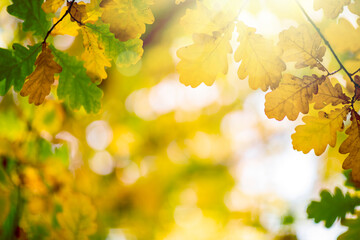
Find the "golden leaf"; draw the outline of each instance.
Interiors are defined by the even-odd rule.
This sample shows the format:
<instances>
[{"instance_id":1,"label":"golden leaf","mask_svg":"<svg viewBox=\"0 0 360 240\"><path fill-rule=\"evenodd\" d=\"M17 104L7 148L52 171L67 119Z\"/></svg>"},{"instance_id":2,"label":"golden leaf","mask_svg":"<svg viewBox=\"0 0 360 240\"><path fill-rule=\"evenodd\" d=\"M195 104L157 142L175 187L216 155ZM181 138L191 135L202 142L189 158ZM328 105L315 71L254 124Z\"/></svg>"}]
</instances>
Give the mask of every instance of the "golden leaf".
<instances>
[{"instance_id":1,"label":"golden leaf","mask_svg":"<svg viewBox=\"0 0 360 240\"><path fill-rule=\"evenodd\" d=\"M343 10L344 6L348 5L351 1L352 0L314 0L314 8L315 10L319 10L322 8L324 12L324 15L329 18L336 18Z\"/></svg>"},{"instance_id":2,"label":"golden leaf","mask_svg":"<svg viewBox=\"0 0 360 240\"><path fill-rule=\"evenodd\" d=\"M309 104L314 94L318 93L318 85L322 83L325 79L325 76L319 77L315 75L309 76L304 76L302 79L297 77L290 74L284 74L283 79L280 84L278 88L266 94L265 99L265 114L270 118L274 118L280 121L286 116L290 120L296 120L300 112L305 114L309 112Z\"/></svg>"},{"instance_id":3,"label":"golden leaf","mask_svg":"<svg viewBox=\"0 0 360 240\"><path fill-rule=\"evenodd\" d=\"M84 27L82 27L81 30L83 38L83 43L85 50L80 58L85 61L84 66L87 70L88 75L96 80L101 80L107 78L107 74L104 67L110 67L111 63L105 55L105 51L101 44L98 40L96 35L93 32L89 31Z\"/></svg>"},{"instance_id":4,"label":"golden leaf","mask_svg":"<svg viewBox=\"0 0 360 240\"><path fill-rule=\"evenodd\" d=\"M238 75L240 79L245 79L248 75L249 79L249 84L252 89L262 88L261 90L265 91L269 88L274 89L278 86L283 72L286 68L286 66L280 58L281 50L273 45L272 41L265 39L260 35L255 33L255 29L247 27L246 25L241 22L237 23L237 29L239 33L239 37L238 40L240 44L235 53L235 61L238 62L242 61L238 70Z\"/></svg>"},{"instance_id":5,"label":"golden leaf","mask_svg":"<svg viewBox=\"0 0 360 240\"><path fill-rule=\"evenodd\" d=\"M34 72L29 75L26 79L28 79L23 86L20 92L21 96L29 96L29 103L34 103L35 105L39 105L43 102L45 98L50 92L51 86L54 82L54 73L60 73L62 70L61 66L54 61L51 51L45 42L42 46L42 51L35 61L36 68L35 68Z\"/></svg>"},{"instance_id":6,"label":"golden leaf","mask_svg":"<svg viewBox=\"0 0 360 240\"><path fill-rule=\"evenodd\" d=\"M62 21L57 24L51 33L53 35L65 35L76 36L78 35L78 31L80 28L79 24L73 21L71 21L71 19L70 15L67 15ZM60 16L59 18L53 18L53 23L56 23L66 12L68 8L67 6L64 6L61 11Z\"/></svg>"},{"instance_id":7,"label":"golden leaf","mask_svg":"<svg viewBox=\"0 0 360 240\"><path fill-rule=\"evenodd\" d=\"M95 23L102 14L103 11L102 8L99 7L101 0L91 0L90 3L86 4L86 7L87 17L84 21L84 23Z\"/></svg>"},{"instance_id":8,"label":"golden leaf","mask_svg":"<svg viewBox=\"0 0 360 240\"><path fill-rule=\"evenodd\" d=\"M281 47L283 51L283 58L285 61L296 62L295 68L303 68L308 66L311 68L316 67L323 71L327 71L321 63L323 55L324 56L326 48L324 46L320 46L321 44L321 38L316 31L312 29L307 25L302 24L298 28L292 27L283 31L279 35L279 47Z\"/></svg>"},{"instance_id":9,"label":"golden leaf","mask_svg":"<svg viewBox=\"0 0 360 240\"><path fill-rule=\"evenodd\" d=\"M43 6L41 6L44 11L44 12L49 13L54 13L64 4L65 0L47 0L41 5Z\"/></svg>"},{"instance_id":10,"label":"golden leaf","mask_svg":"<svg viewBox=\"0 0 360 240\"><path fill-rule=\"evenodd\" d=\"M324 32L325 36L332 46L336 52L344 52L349 51L353 54L359 50L360 48L360 42L357 40L360 39L360 28L355 29L353 25L347 20L342 18L340 18L338 22L331 22L329 26L326 28Z\"/></svg>"},{"instance_id":11,"label":"golden leaf","mask_svg":"<svg viewBox=\"0 0 360 240\"><path fill-rule=\"evenodd\" d=\"M189 31L191 33L202 33L211 35L214 32L219 31L221 32L225 29L231 24L232 24L238 15L242 2L238 0L231 0L229 1L224 1L224 3L217 2L220 6L212 4L207 4L207 2L197 1L197 9L187 9L185 15L181 18L180 23L184 26L185 30Z\"/></svg>"},{"instance_id":12,"label":"golden leaf","mask_svg":"<svg viewBox=\"0 0 360 240\"><path fill-rule=\"evenodd\" d=\"M196 87L203 82L208 86L212 85L219 74L227 74L228 68L228 62L227 55L233 51L229 42L231 38L233 28L229 28L223 35L219 35L215 31L215 35L199 34L194 34L193 36L194 44L181 48L177 51L177 55L181 60L176 67L180 75L180 82L187 86Z\"/></svg>"},{"instance_id":13,"label":"golden leaf","mask_svg":"<svg viewBox=\"0 0 360 240\"><path fill-rule=\"evenodd\" d=\"M154 17L150 8L148 7L154 2L151 0L102 0L100 6L104 9L101 18L104 22L110 24L110 31L115 34L115 37L121 41L125 41L136 38L140 37L146 31L145 24L152 24L154 21Z\"/></svg>"},{"instance_id":14,"label":"golden leaf","mask_svg":"<svg viewBox=\"0 0 360 240\"><path fill-rule=\"evenodd\" d=\"M332 147L336 146L337 131L342 131L344 126L343 122L346 118L347 114L349 111L349 106L345 106L342 108L338 108L327 113L323 111L318 112L318 116L307 116L303 117L303 121L305 125L296 126L295 130L296 132L291 136L294 149L302 152L306 154L313 148L315 153L318 156L322 154L325 150L328 144Z\"/></svg>"},{"instance_id":15,"label":"golden leaf","mask_svg":"<svg viewBox=\"0 0 360 240\"><path fill-rule=\"evenodd\" d=\"M318 92L313 98L311 102L315 103L314 108L315 109L321 109L330 104L334 106L338 105L339 104L346 104L350 102L350 98L345 94L343 93L341 85L338 82L334 87L331 82L328 78L319 86Z\"/></svg>"},{"instance_id":16,"label":"golden leaf","mask_svg":"<svg viewBox=\"0 0 360 240\"><path fill-rule=\"evenodd\" d=\"M360 117L358 113L352 110L351 115L351 123L350 127L347 128L346 132L345 132L348 136L345 140L341 145L339 149L339 152L343 154L349 154L343 163L343 168L346 169L352 169L352 177L354 181L359 182L360 180L360 147L359 149L360 141Z\"/></svg>"}]
</instances>

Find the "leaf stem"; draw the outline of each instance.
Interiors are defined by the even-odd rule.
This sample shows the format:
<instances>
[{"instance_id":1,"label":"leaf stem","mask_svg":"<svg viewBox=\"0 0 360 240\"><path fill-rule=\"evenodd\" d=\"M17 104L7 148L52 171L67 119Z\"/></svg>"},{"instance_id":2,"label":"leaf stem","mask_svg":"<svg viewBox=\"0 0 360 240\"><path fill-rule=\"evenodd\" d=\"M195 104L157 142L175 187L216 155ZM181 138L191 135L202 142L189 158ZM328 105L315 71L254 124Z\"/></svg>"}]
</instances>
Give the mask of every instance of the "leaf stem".
<instances>
[{"instance_id":1,"label":"leaf stem","mask_svg":"<svg viewBox=\"0 0 360 240\"><path fill-rule=\"evenodd\" d=\"M53 30L66 16L66 15L70 13L72 7L75 1L76 0L72 0L70 3L70 4L67 10L63 16L53 25L47 33L42 43L46 43L46 41L50 34Z\"/></svg>"},{"instance_id":2,"label":"leaf stem","mask_svg":"<svg viewBox=\"0 0 360 240\"><path fill-rule=\"evenodd\" d=\"M360 68L355 71L356 72L351 73L352 76L359 72L360 70Z\"/></svg>"},{"instance_id":3,"label":"leaf stem","mask_svg":"<svg viewBox=\"0 0 360 240\"><path fill-rule=\"evenodd\" d=\"M354 81L353 77L351 76L353 75L357 72L360 71L360 69L359 69L355 72L353 74L349 73L349 72L344 66L333 49L329 42L321 32L320 30L301 5L298 0L295 0L295 1L307 19L315 29L318 33L324 42L325 44L330 50L332 54L333 55L340 66L340 69L337 71L341 70L345 70L344 71L347 75L356 88L360 88L360 85ZM351 104L354 109L355 94L354 92L354 96L352 98ZM337 72L336 70L335 73Z\"/></svg>"}]
</instances>

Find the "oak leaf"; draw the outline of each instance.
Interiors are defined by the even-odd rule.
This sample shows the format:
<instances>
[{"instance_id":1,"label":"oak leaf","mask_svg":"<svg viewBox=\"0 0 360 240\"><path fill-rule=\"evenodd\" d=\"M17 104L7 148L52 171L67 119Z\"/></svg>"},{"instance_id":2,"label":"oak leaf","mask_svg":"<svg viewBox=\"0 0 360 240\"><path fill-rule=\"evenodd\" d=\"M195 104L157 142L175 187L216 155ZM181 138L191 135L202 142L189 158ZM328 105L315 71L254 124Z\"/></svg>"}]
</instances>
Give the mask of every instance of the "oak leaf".
<instances>
[{"instance_id":1,"label":"oak leaf","mask_svg":"<svg viewBox=\"0 0 360 240\"><path fill-rule=\"evenodd\" d=\"M343 222L342 220L342 225L348 227L347 231L341 234L337 239L338 240L354 240L359 238L360 234L360 214L358 213L354 216L356 216L356 218L346 219L345 218Z\"/></svg>"},{"instance_id":2,"label":"oak leaf","mask_svg":"<svg viewBox=\"0 0 360 240\"><path fill-rule=\"evenodd\" d=\"M177 51L177 55L181 60L176 67L180 75L180 82L187 86L196 87L203 82L208 86L212 85L219 74L226 74L228 70L228 62L227 55L233 51L229 42L231 38L233 28L229 28L224 34L220 35L220 33L216 32L212 35L202 34L193 34L194 44L181 48Z\"/></svg>"},{"instance_id":3,"label":"oak leaf","mask_svg":"<svg viewBox=\"0 0 360 240\"><path fill-rule=\"evenodd\" d=\"M43 6L41 6L44 11L44 12L49 13L54 13L64 4L65 0L47 0L41 5Z\"/></svg>"},{"instance_id":4,"label":"oak leaf","mask_svg":"<svg viewBox=\"0 0 360 240\"><path fill-rule=\"evenodd\" d=\"M300 125L295 128L295 133L291 136L294 149L302 152L306 154L313 148L315 153L318 156L322 154L325 150L328 144L329 146L334 147L336 143L337 135L337 131L342 131L344 126L343 122L346 118L347 114L349 111L349 107L350 106L346 105L341 108L334 109L328 113L323 111L319 111L317 117L313 116L307 116L303 117L303 121L306 125Z\"/></svg>"},{"instance_id":5,"label":"oak leaf","mask_svg":"<svg viewBox=\"0 0 360 240\"><path fill-rule=\"evenodd\" d=\"M348 136L345 140L341 145L339 149L339 153L345 154L349 153L349 155L348 155L343 163L343 168L346 169L352 169L352 177L355 182L360 182L360 150L359 146L360 142L360 116L357 112L353 111L351 113L351 125L349 126L345 132Z\"/></svg>"},{"instance_id":6,"label":"oak leaf","mask_svg":"<svg viewBox=\"0 0 360 240\"><path fill-rule=\"evenodd\" d=\"M84 25L81 29L83 40L83 44L85 49L81 57L84 62L84 66L87 70L88 75L93 78L100 80L107 78L107 74L104 67L110 67L111 64L106 56L104 55L105 51L102 45L98 40L97 36L93 32L89 31Z\"/></svg>"},{"instance_id":7,"label":"oak leaf","mask_svg":"<svg viewBox=\"0 0 360 240\"><path fill-rule=\"evenodd\" d=\"M334 19L335 18L343 11L344 6L348 5L351 1L352 0L314 0L314 8L315 10L319 10L322 8L326 17Z\"/></svg>"},{"instance_id":8,"label":"oak leaf","mask_svg":"<svg viewBox=\"0 0 360 240\"><path fill-rule=\"evenodd\" d=\"M346 104L350 102L350 98L345 94L344 94L341 86L338 82L334 87L331 82L327 77L326 80L320 85L318 89L318 93L314 96L311 102L314 103L314 109L321 109L330 104L333 106L335 106L339 104Z\"/></svg>"},{"instance_id":9,"label":"oak leaf","mask_svg":"<svg viewBox=\"0 0 360 240\"><path fill-rule=\"evenodd\" d=\"M80 109L82 105L87 113L95 113L99 111L101 107L101 99L103 94L102 90L94 84L86 73L83 62L76 59L76 58L58 50L51 46L51 48L56 59L62 66L63 70L60 74L59 80L59 84L57 90L57 94L58 98L64 100L65 102L71 109L76 110Z\"/></svg>"},{"instance_id":10,"label":"oak leaf","mask_svg":"<svg viewBox=\"0 0 360 240\"><path fill-rule=\"evenodd\" d=\"M74 2L70 10L71 21L75 22L74 21L82 23L88 18L86 9L86 5L84 2L80 2L78 3ZM72 2L68 2L67 4L69 8Z\"/></svg>"},{"instance_id":11,"label":"oak leaf","mask_svg":"<svg viewBox=\"0 0 360 240\"><path fill-rule=\"evenodd\" d=\"M232 24L238 15L242 2L238 0L232 0L228 1L224 1L221 5L219 1L218 2L220 6L213 6L213 4L208 4L207 2L199 1L197 3L197 9L187 9L185 15L181 18L180 23L184 26L185 30L189 31L191 33L202 33L211 35L214 32L218 31L222 31L226 28L231 24Z\"/></svg>"},{"instance_id":12,"label":"oak leaf","mask_svg":"<svg viewBox=\"0 0 360 240\"><path fill-rule=\"evenodd\" d=\"M24 31L33 31L35 35L41 36L45 36L50 26L50 22L47 21L45 12L41 10L41 6L44 1L42 0L33 0L29 1L19 0L12 0L13 4L7 7L8 13L21 19L24 20L22 24L23 28L21 29Z\"/></svg>"},{"instance_id":13,"label":"oak leaf","mask_svg":"<svg viewBox=\"0 0 360 240\"><path fill-rule=\"evenodd\" d=\"M283 56L282 57L285 61L296 62L295 68L303 68L308 66L312 68L316 67L322 71L326 71L325 67L321 63L323 57L326 49L325 46L321 46L321 38L317 32L312 29L307 25L303 24L297 28L293 27L283 31L279 35L279 41L278 45L282 48L283 52Z\"/></svg>"},{"instance_id":14,"label":"oak leaf","mask_svg":"<svg viewBox=\"0 0 360 240\"><path fill-rule=\"evenodd\" d=\"M337 219L341 219L341 220L345 219L346 213L354 213L356 206L360 205L360 198L356 197L352 197L348 192L345 195L341 190L341 189L337 187L333 195L328 191L324 190L320 193L321 199L320 201L312 201L307 208L308 218L314 218L315 223L319 223L321 221L325 221L325 227L330 228Z\"/></svg>"},{"instance_id":15,"label":"oak leaf","mask_svg":"<svg viewBox=\"0 0 360 240\"><path fill-rule=\"evenodd\" d=\"M106 57L114 60L116 64L119 68L128 67L138 62L143 54L143 41L140 39L131 39L125 42L120 41L115 38L114 34L110 32L108 24L89 24L85 25L97 36L99 41L102 45L105 51Z\"/></svg>"},{"instance_id":16,"label":"oak leaf","mask_svg":"<svg viewBox=\"0 0 360 240\"><path fill-rule=\"evenodd\" d=\"M121 41L126 41L130 39L138 38L144 33L146 29L145 24L152 24L154 21L154 17L151 10L149 6L153 4L153 0L102 0L100 6L104 9L101 18L104 22L110 24L110 31L115 34L115 37Z\"/></svg>"},{"instance_id":17,"label":"oak leaf","mask_svg":"<svg viewBox=\"0 0 360 240\"><path fill-rule=\"evenodd\" d=\"M29 96L29 103L34 103L35 105L39 105L43 102L45 98L50 92L51 86L54 82L54 74L62 72L62 67L54 61L51 51L48 47L46 43L43 43L42 50L40 54L37 58L35 62L36 67L33 73L32 73L25 79L28 79L23 86L22 90L20 92L20 96Z\"/></svg>"},{"instance_id":18,"label":"oak leaf","mask_svg":"<svg viewBox=\"0 0 360 240\"><path fill-rule=\"evenodd\" d=\"M13 44L12 49L14 50L4 49L0 48L0 95L4 96L13 85L15 91L18 92L22 89L26 77L33 72L34 67L34 63L38 54L41 49L41 44L37 44L33 46L30 46L27 48L19 44Z\"/></svg>"},{"instance_id":19,"label":"oak leaf","mask_svg":"<svg viewBox=\"0 0 360 240\"><path fill-rule=\"evenodd\" d=\"M336 52L343 52L350 51L352 55L360 49L360 42L357 40L360 39L360 29L355 27L347 20L343 18L339 18L338 22L331 22L328 27L324 30L324 34L328 41L329 41Z\"/></svg>"},{"instance_id":20,"label":"oak leaf","mask_svg":"<svg viewBox=\"0 0 360 240\"><path fill-rule=\"evenodd\" d=\"M283 72L286 68L286 66L280 58L281 50L277 47L273 45L272 41L265 39L260 35L255 33L255 29L248 27L240 21L237 25L237 30L239 34L238 40L240 44L234 55L236 63L242 61L238 70L238 75L240 79L245 79L248 75L249 79L249 84L252 89L257 89L259 88L265 92L268 88L274 89L278 86Z\"/></svg>"},{"instance_id":21,"label":"oak leaf","mask_svg":"<svg viewBox=\"0 0 360 240\"><path fill-rule=\"evenodd\" d=\"M51 33L53 35L65 35L76 36L78 35L78 31L80 28L79 24L73 21L71 21L71 17L70 15L66 15L64 19L57 24ZM55 17L53 19L53 23L56 23L66 12L68 8L67 6L64 6L61 11L60 16L59 18Z\"/></svg>"},{"instance_id":22,"label":"oak leaf","mask_svg":"<svg viewBox=\"0 0 360 240\"><path fill-rule=\"evenodd\" d=\"M278 88L266 94L265 99L265 113L268 118L274 118L280 121L286 116L290 120L296 120L300 112L306 114L309 112L309 104L314 94L318 93L318 86L325 80L324 76L319 77L315 75L309 76L304 76L302 79L297 77L290 74L284 74L283 79L280 84Z\"/></svg>"}]
</instances>

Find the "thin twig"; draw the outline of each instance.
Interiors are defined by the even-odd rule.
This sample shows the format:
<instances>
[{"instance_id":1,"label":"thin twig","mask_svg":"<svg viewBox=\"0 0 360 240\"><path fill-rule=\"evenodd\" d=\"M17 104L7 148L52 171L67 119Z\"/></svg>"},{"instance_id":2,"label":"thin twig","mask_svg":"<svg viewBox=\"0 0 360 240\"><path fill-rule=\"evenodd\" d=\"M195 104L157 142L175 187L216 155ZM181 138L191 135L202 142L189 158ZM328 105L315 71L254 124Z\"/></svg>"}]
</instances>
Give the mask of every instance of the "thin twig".
<instances>
[{"instance_id":1,"label":"thin twig","mask_svg":"<svg viewBox=\"0 0 360 240\"><path fill-rule=\"evenodd\" d=\"M70 3L70 5L64 15L53 25L47 33L42 43L46 43L46 41L48 37L55 27L65 18L67 14L69 14L73 5L75 1L76 0L72 0Z\"/></svg>"},{"instance_id":2,"label":"thin twig","mask_svg":"<svg viewBox=\"0 0 360 240\"><path fill-rule=\"evenodd\" d=\"M340 66L340 70L344 70L344 71L347 75L356 88L360 88L360 85L354 81L353 77L351 76L355 74L350 74L349 72L344 66L340 60L337 55L328 41L314 22L307 13L299 2L300 1L296 0L295 1L307 19L315 29L318 33L324 42L325 44L330 50L332 54L333 55ZM355 99L354 95L351 102L352 107L353 107Z\"/></svg>"},{"instance_id":3,"label":"thin twig","mask_svg":"<svg viewBox=\"0 0 360 240\"><path fill-rule=\"evenodd\" d=\"M360 68L355 71L356 72L351 73L352 76L359 72L360 70Z\"/></svg>"},{"instance_id":4,"label":"thin twig","mask_svg":"<svg viewBox=\"0 0 360 240\"><path fill-rule=\"evenodd\" d=\"M328 76L333 75L342 70L342 68L339 68L339 69L330 73L329 71L327 75Z\"/></svg>"}]
</instances>

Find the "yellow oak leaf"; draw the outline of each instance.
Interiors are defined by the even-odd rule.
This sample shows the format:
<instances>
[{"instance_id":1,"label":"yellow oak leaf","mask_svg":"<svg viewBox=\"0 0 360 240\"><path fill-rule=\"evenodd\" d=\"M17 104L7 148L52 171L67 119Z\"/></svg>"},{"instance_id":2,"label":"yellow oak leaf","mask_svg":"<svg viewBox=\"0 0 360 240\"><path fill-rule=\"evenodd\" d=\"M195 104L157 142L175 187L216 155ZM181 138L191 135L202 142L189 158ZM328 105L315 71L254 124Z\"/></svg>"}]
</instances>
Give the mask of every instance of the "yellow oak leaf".
<instances>
[{"instance_id":1,"label":"yellow oak leaf","mask_svg":"<svg viewBox=\"0 0 360 240\"><path fill-rule=\"evenodd\" d=\"M80 28L79 24L73 21L71 21L71 17L70 15L66 15L64 19L57 24L51 33L53 35L65 35L76 36L78 35L78 31ZM68 8L67 6L64 6L61 11L60 16L59 18L55 17L53 19L53 23L56 23L66 12Z\"/></svg>"},{"instance_id":2,"label":"yellow oak leaf","mask_svg":"<svg viewBox=\"0 0 360 240\"><path fill-rule=\"evenodd\" d=\"M344 52L348 51L352 52L352 54L356 52L360 49L360 41L357 40L360 39L360 28L355 29L353 25L347 20L342 18L340 18L338 22L331 22L327 28L325 29L324 34L327 39L330 43L336 52Z\"/></svg>"},{"instance_id":3,"label":"yellow oak leaf","mask_svg":"<svg viewBox=\"0 0 360 240\"><path fill-rule=\"evenodd\" d=\"M47 0L41 5L43 6L41 6L44 11L44 12L49 13L54 13L64 4L65 0Z\"/></svg>"},{"instance_id":4,"label":"yellow oak leaf","mask_svg":"<svg viewBox=\"0 0 360 240\"><path fill-rule=\"evenodd\" d=\"M360 1L356 0L355 2L351 3L348 7L351 12L359 16L360 16ZM359 18L358 21L359 23Z\"/></svg>"},{"instance_id":5,"label":"yellow oak leaf","mask_svg":"<svg viewBox=\"0 0 360 240\"><path fill-rule=\"evenodd\" d=\"M309 104L314 94L318 93L318 85L322 83L325 79L325 76L319 77L315 75L309 76L304 76L302 79L297 77L290 74L284 74L283 78L278 88L266 94L265 99L265 113L268 118L274 118L280 121L286 116L288 119L293 121L296 120L300 112L306 114L309 112Z\"/></svg>"},{"instance_id":6,"label":"yellow oak leaf","mask_svg":"<svg viewBox=\"0 0 360 240\"><path fill-rule=\"evenodd\" d=\"M216 33L212 36L205 34L194 34L193 36L194 44L181 48L177 51L177 55L181 60L176 67L180 75L180 82L187 86L196 87L203 82L209 86L213 84L218 75L223 74L227 74L228 68L228 62L227 55L233 51L229 42L231 38L233 28L229 28L225 33L221 35Z\"/></svg>"},{"instance_id":7,"label":"yellow oak leaf","mask_svg":"<svg viewBox=\"0 0 360 240\"><path fill-rule=\"evenodd\" d=\"M278 86L283 72L286 68L286 66L280 58L281 50L277 47L273 45L272 41L265 39L260 35L255 33L255 29L248 27L240 21L237 25L239 36L238 40L240 44L234 55L236 63L242 61L238 70L238 75L240 79L245 79L248 75L249 79L249 86L253 89L257 89L259 88L265 92L268 88L274 89Z\"/></svg>"},{"instance_id":8,"label":"yellow oak leaf","mask_svg":"<svg viewBox=\"0 0 360 240\"><path fill-rule=\"evenodd\" d=\"M326 49L324 46L320 46L321 44L321 38L316 31L311 28L307 25L303 24L297 28L293 27L283 31L279 35L279 41L278 45L282 48L283 52L283 58L285 61L296 62L295 68L303 68L308 66L312 68L316 67L322 71L326 71L325 67L321 63L323 57L325 53Z\"/></svg>"},{"instance_id":9,"label":"yellow oak leaf","mask_svg":"<svg viewBox=\"0 0 360 240\"><path fill-rule=\"evenodd\" d=\"M334 19L335 18L343 11L344 6L348 5L351 1L352 0L314 0L314 8L315 10L319 10L322 8L326 17Z\"/></svg>"},{"instance_id":10,"label":"yellow oak leaf","mask_svg":"<svg viewBox=\"0 0 360 240\"><path fill-rule=\"evenodd\" d=\"M339 104L345 104L350 103L350 98L345 94L344 94L341 86L338 82L335 87L327 77L326 80L320 85L318 89L318 93L313 97L312 102L312 103L316 103L314 105L314 109L321 109L330 104L334 106L338 105Z\"/></svg>"},{"instance_id":11,"label":"yellow oak leaf","mask_svg":"<svg viewBox=\"0 0 360 240\"><path fill-rule=\"evenodd\" d=\"M85 23L94 23L101 17L103 10L104 9L100 8L100 4L101 0L91 0L90 3L86 4L86 7L87 17L84 22Z\"/></svg>"},{"instance_id":12,"label":"yellow oak leaf","mask_svg":"<svg viewBox=\"0 0 360 240\"><path fill-rule=\"evenodd\" d=\"M360 182L360 147L359 149L360 141L360 117L358 113L352 110L351 115L351 125L347 129L345 132L348 136L342 144L340 145L339 152L343 154L349 154L343 163L343 169L352 169L352 177L354 181L359 182Z\"/></svg>"},{"instance_id":13,"label":"yellow oak leaf","mask_svg":"<svg viewBox=\"0 0 360 240\"><path fill-rule=\"evenodd\" d=\"M349 111L349 106L346 105L341 108L338 108L327 113L323 111L319 111L317 117L313 116L307 116L303 117L303 121L306 125L300 125L295 128L295 133L291 136L294 149L302 152L306 154L313 148L315 153L318 156L322 154L325 150L328 144L332 147L336 146L337 132L342 131L344 127L343 121L345 120L347 115Z\"/></svg>"},{"instance_id":14,"label":"yellow oak leaf","mask_svg":"<svg viewBox=\"0 0 360 240\"><path fill-rule=\"evenodd\" d=\"M126 41L132 39L138 38L144 33L146 29L145 24L152 24L154 21L154 17L151 10L149 6L153 4L153 0L102 0L100 6L104 9L101 18L104 22L110 24L110 31L114 33L115 37L121 41Z\"/></svg>"},{"instance_id":15,"label":"yellow oak leaf","mask_svg":"<svg viewBox=\"0 0 360 240\"><path fill-rule=\"evenodd\" d=\"M35 105L39 105L44 102L45 97L50 93L51 86L54 82L54 73L60 73L62 70L61 66L52 59L54 58L51 52L46 43L42 44L42 51L37 58L35 62L36 67L33 73L32 73L26 78L27 80L23 86L20 92L21 96L29 96L29 103L34 103Z\"/></svg>"},{"instance_id":16,"label":"yellow oak leaf","mask_svg":"<svg viewBox=\"0 0 360 240\"><path fill-rule=\"evenodd\" d=\"M110 67L111 63L105 55L105 51L102 45L98 40L97 36L92 32L87 30L85 26L81 28L83 38L83 44L85 49L81 57L84 62L84 66L87 70L87 74L95 80L95 81L105 79L107 78L107 74L104 67Z\"/></svg>"},{"instance_id":17,"label":"yellow oak leaf","mask_svg":"<svg viewBox=\"0 0 360 240\"><path fill-rule=\"evenodd\" d=\"M95 233L97 229L96 218L96 210L94 206L91 202L89 198L84 195L80 194L76 194L66 198L62 200L63 212L57 213L56 218L60 226L61 230L58 234L62 237L59 239L67 239L72 240L79 239L86 240L91 235Z\"/></svg>"},{"instance_id":18,"label":"yellow oak leaf","mask_svg":"<svg viewBox=\"0 0 360 240\"><path fill-rule=\"evenodd\" d=\"M196 9L187 9L185 15L181 18L180 22L184 27L188 31L192 33L202 33L211 35L214 31L221 31L228 27L231 23L232 24L238 15L242 2L238 0L231 0L229 1L224 1L223 5L218 6L214 6L214 4L206 4L206 2L198 1Z\"/></svg>"}]
</instances>

